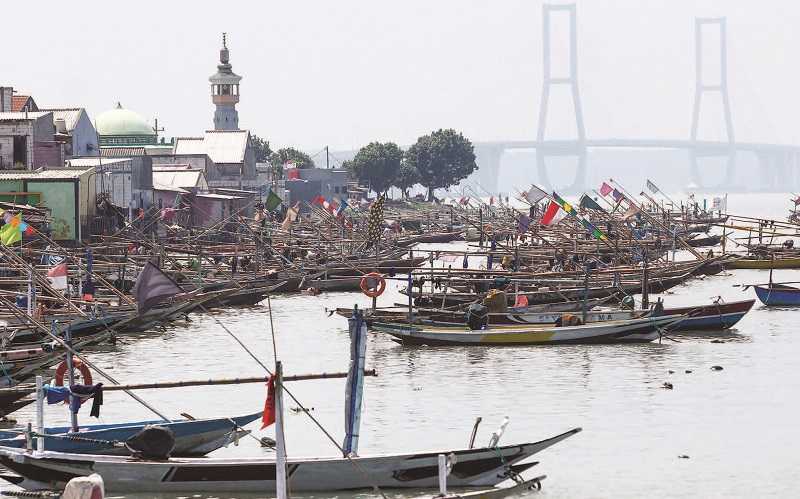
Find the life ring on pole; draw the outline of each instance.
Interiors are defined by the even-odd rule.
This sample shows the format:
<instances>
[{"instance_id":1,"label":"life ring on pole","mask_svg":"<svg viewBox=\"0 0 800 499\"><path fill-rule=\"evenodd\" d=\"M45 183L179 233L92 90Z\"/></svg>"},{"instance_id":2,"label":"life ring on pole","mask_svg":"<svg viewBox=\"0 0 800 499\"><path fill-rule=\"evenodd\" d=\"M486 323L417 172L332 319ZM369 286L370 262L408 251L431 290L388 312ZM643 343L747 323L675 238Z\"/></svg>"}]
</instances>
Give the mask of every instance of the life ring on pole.
<instances>
[{"instance_id":1,"label":"life ring on pole","mask_svg":"<svg viewBox=\"0 0 800 499\"><path fill-rule=\"evenodd\" d=\"M79 359L73 356L73 367L79 370L84 385L92 385L92 376L89 368ZM64 378L67 371L67 363L66 360L59 364L56 370L54 382L54 386L64 386ZM87 400L89 399L82 399L81 404ZM68 401L64 402L68 404Z\"/></svg>"},{"instance_id":2,"label":"life ring on pole","mask_svg":"<svg viewBox=\"0 0 800 499\"><path fill-rule=\"evenodd\" d=\"M386 281L382 274L376 272L372 272L363 276L360 281L360 288L365 295L372 298L376 298L383 294L386 288ZM374 287L370 287L370 285L376 283Z\"/></svg>"}]
</instances>

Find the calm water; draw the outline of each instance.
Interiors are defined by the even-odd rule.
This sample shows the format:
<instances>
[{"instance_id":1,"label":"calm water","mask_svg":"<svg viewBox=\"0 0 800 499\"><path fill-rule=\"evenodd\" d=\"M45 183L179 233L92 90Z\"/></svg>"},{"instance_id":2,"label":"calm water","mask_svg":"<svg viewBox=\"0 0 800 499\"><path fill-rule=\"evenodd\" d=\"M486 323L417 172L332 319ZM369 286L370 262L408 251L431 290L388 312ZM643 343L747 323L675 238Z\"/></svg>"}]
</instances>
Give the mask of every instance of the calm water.
<instances>
[{"instance_id":1,"label":"calm water","mask_svg":"<svg viewBox=\"0 0 800 499\"><path fill-rule=\"evenodd\" d=\"M366 379L361 454L465 447L476 416L485 418L477 439L484 444L505 415L512 420L503 438L504 443L538 440L580 425L585 431L539 454L536 472L548 474L541 497L556 498L611 497L797 497L800 493L800 461L794 447L800 440L799 408L800 311L787 309L766 310L757 305L733 331L643 345L482 348L404 348L380 336L369 336L368 365L379 370L380 377ZM113 350L90 354L92 359L124 383L262 375L259 366L208 316L193 315L191 323L180 323L160 331L122 339ZM349 363L346 319L326 316L325 307L368 305L368 299L357 292L277 298L272 301L278 352L287 374L344 371ZM139 394L170 416L186 412L198 417L232 416L263 409L265 386L249 385L144 391ZM692 281L664 296L668 305L705 303L718 294L728 301L755 297L751 291L743 292L731 285L765 281L766 272L740 271ZM343 433L343 379L293 383L290 387L339 440ZM215 314L268 364L272 356L267 307L263 305ZM288 412L286 433L290 455L336 455L336 450L304 416ZM729 197L729 211L762 216L785 217L788 195L738 195ZM123 394L109 393L99 421L106 423L152 418L148 411ZM217 451L218 456L257 456L265 453L254 440L245 437L239 446ZM47 424L65 424L68 416L59 405L47 408ZM393 284L379 302L382 306L406 299L395 291L399 284ZM799 271L778 271L775 278L800 281ZM33 420L32 408L15 414L19 421ZM254 436L273 435L253 423ZM674 383L674 391L659 388L665 380ZM194 497L262 497L237 494ZM177 497L146 494L128 497ZM92 423L85 408L82 421Z\"/></svg>"}]
</instances>

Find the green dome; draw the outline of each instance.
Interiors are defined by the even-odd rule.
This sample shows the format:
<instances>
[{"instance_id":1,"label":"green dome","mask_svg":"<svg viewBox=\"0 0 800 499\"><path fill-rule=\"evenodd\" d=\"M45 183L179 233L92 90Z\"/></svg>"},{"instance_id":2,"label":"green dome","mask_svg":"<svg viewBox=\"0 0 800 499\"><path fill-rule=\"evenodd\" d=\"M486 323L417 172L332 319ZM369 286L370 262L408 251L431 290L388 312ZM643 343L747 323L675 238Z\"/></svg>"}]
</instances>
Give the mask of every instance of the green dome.
<instances>
[{"instance_id":1,"label":"green dome","mask_svg":"<svg viewBox=\"0 0 800 499\"><path fill-rule=\"evenodd\" d=\"M138 114L130 110L123 108L119 102L116 107L97 116L95 125L97 132L100 136L155 136L156 133L147 121Z\"/></svg>"}]
</instances>

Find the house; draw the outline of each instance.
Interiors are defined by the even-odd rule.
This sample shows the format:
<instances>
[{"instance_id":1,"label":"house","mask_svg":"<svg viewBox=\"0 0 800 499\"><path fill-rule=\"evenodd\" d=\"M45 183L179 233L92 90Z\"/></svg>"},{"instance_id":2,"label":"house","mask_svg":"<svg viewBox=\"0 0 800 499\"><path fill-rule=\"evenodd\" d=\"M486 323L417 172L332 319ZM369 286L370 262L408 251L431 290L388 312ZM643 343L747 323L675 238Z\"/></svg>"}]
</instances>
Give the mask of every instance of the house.
<instances>
[{"instance_id":1,"label":"house","mask_svg":"<svg viewBox=\"0 0 800 499\"><path fill-rule=\"evenodd\" d=\"M65 142L64 154L66 158L85 156L96 156L98 153L98 135L89 117L84 108L47 108L39 111L52 112L55 128L57 133L65 137L64 144Z\"/></svg>"},{"instance_id":2,"label":"house","mask_svg":"<svg viewBox=\"0 0 800 499\"><path fill-rule=\"evenodd\" d=\"M63 166L63 144L56 140L56 132L52 112L29 112L6 112L0 113L0 169L25 169L32 170L44 166Z\"/></svg>"},{"instance_id":3,"label":"house","mask_svg":"<svg viewBox=\"0 0 800 499\"><path fill-rule=\"evenodd\" d=\"M141 208L147 209L154 204L152 161L146 156L140 156L128 158L105 158L96 156L70 159L65 162L68 168L92 168L95 172L94 176L96 192L105 194L105 198L118 209L129 215L134 210Z\"/></svg>"},{"instance_id":4,"label":"house","mask_svg":"<svg viewBox=\"0 0 800 499\"><path fill-rule=\"evenodd\" d=\"M90 180L94 172L93 168L73 168L67 169L62 168L32 172L23 170L0 172L0 195L7 197L14 194L18 194L17 202L23 202L48 208L51 214L50 235L54 240L75 242L89 236L89 224L94 216L96 195L95 183Z\"/></svg>"},{"instance_id":5,"label":"house","mask_svg":"<svg viewBox=\"0 0 800 499\"><path fill-rule=\"evenodd\" d=\"M246 130L207 130L202 137L184 137L175 139L173 154L176 162L182 162L190 157L205 154L210 160L212 164L206 164L205 175L210 187L253 188L258 187L256 168L255 153L250 142L250 133Z\"/></svg>"},{"instance_id":6,"label":"house","mask_svg":"<svg viewBox=\"0 0 800 499\"><path fill-rule=\"evenodd\" d=\"M298 202L312 202L317 196L321 196L328 200L348 198L348 171L344 169L330 169L310 168L304 169L292 168L286 170L286 179L283 184L287 194L285 200L290 206Z\"/></svg>"},{"instance_id":7,"label":"house","mask_svg":"<svg viewBox=\"0 0 800 499\"><path fill-rule=\"evenodd\" d=\"M203 170L195 169L188 165L154 166L153 173L154 204L160 208L169 207L177 207L182 200L190 201L192 197L196 194L208 191L208 185Z\"/></svg>"}]
</instances>

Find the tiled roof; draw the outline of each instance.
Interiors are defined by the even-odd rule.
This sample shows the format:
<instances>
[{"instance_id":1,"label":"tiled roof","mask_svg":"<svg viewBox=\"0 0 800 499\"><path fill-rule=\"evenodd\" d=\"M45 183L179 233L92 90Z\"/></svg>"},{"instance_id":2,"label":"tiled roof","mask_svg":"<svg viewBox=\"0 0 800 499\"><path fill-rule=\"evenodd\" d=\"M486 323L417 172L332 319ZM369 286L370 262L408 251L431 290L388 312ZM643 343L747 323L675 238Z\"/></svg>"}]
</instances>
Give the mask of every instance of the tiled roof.
<instances>
[{"instance_id":1,"label":"tiled roof","mask_svg":"<svg viewBox=\"0 0 800 499\"><path fill-rule=\"evenodd\" d=\"M13 95L11 102L11 112L18 112L22 111L24 106L31 100L31 97L27 95Z\"/></svg>"}]
</instances>

